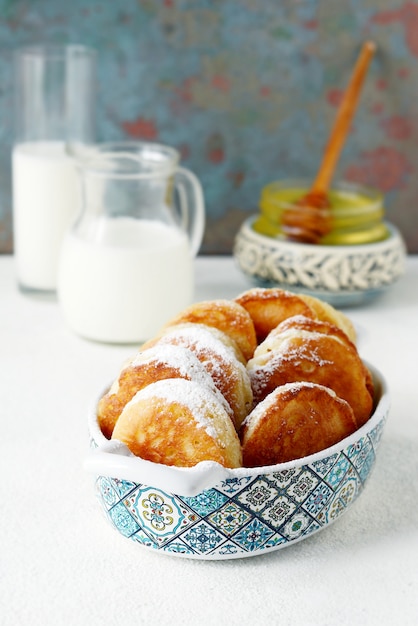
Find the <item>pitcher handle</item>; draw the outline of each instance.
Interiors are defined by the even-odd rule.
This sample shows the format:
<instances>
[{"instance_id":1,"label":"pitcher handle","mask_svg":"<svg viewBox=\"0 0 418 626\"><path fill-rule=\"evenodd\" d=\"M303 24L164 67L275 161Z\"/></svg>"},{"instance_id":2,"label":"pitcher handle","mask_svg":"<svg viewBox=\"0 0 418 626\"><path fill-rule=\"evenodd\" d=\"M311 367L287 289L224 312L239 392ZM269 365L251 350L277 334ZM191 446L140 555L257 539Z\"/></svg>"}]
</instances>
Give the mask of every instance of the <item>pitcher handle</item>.
<instances>
[{"instance_id":1,"label":"pitcher handle","mask_svg":"<svg viewBox=\"0 0 418 626\"><path fill-rule=\"evenodd\" d=\"M197 255L202 242L205 226L205 211L203 191L200 183L195 174L186 168L178 167L174 175L175 187L178 194L181 222L183 228L189 237L191 254L193 257Z\"/></svg>"}]
</instances>

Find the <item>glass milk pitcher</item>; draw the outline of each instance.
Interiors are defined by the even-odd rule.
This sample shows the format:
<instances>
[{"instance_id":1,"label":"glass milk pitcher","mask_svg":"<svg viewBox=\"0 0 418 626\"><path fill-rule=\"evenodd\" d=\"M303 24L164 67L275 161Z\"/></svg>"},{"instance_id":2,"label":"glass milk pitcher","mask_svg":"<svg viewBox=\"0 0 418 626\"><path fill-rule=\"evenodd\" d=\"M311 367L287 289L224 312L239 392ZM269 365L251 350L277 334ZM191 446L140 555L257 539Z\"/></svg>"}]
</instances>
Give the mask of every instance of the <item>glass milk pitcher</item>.
<instances>
[{"instance_id":1,"label":"glass milk pitcher","mask_svg":"<svg viewBox=\"0 0 418 626\"><path fill-rule=\"evenodd\" d=\"M115 343L134 343L144 341L154 336L162 326L193 300L193 258L197 254L203 237L205 218L202 188L196 176L188 170L179 166L179 154L174 148L152 143L123 142L101 144L81 151L75 156L81 184L81 212L65 238L61 253L58 281L58 297L63 314L70 328L83 337L94 340Z\"/></svg>"}]
</instances>

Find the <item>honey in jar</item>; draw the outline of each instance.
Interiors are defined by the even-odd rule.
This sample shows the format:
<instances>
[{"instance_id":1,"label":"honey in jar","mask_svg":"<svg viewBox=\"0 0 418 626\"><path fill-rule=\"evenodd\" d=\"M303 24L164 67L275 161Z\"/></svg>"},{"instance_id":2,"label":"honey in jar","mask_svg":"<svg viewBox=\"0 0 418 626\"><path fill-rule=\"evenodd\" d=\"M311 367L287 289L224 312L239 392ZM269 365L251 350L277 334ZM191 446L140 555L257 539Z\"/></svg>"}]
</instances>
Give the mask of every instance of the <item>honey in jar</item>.
<instances>
[{"instance_id":1,"label":"honey in jar","mask_svg":"<svg viewBox=\"0 0 418 626\"><path fill-rule=\"evenodd\" d=\"M319 245L345 245L366 244L384 240L390 235L384 220L383 196L379 191L360 185L348 183L338 183L333 186L328 195L330 204L331 230L319 240ZM292 208L299 199L306 195L309 189L309 182L300 180L284 180L271 183L262 189L259 203L260 213L253 225L254 230L264 235L279 238L286 238L281 226L283 213Z\"/></svg>"}]
</instances>

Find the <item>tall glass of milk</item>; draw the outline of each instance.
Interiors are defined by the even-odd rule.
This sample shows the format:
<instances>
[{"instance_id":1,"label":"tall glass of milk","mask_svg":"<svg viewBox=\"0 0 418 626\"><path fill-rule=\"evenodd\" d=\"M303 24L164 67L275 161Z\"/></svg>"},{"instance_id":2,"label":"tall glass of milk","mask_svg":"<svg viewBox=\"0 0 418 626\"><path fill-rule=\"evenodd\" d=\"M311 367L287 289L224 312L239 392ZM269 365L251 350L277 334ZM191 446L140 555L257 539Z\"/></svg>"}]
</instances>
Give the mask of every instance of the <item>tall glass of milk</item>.
<instances>
[{"instance_id":1,"label":"tall glass of milk","mask_svg":"<svg viewBox=\"0 0 418 626\"><path fill-rule=\"evenodd\" d=\"M79 207L79 186L72 154L75 147L93 142L95 138L95 92L96 54L94 50L80 45L40 45L21 48L15 52L14 63L16 128L12 159L14 238L14 249L18 284L23 291L55 291L57 282L57 271L60 249L64 234L72 222Z\"/></svg>"},{"instance_id":2,"label":"tall glass of milk","mask_svg":"<svg viewBox=\"0 0 418 626\"><path fill-rule=\"evenodd\" d=\"M191 171L179 166L179 154L174 148L154 143L126 142L99 144L86 152L80 152L77 164L82 190L82 210L64 239L59 266L58 299L69 327L78 334L88 339L113 343L139 343L155 335L159 329L182 309L192 302L194 285L193 260L199 249L203 236L205 220L203 192L199 181Z\"/></svg>"}]
</instances>

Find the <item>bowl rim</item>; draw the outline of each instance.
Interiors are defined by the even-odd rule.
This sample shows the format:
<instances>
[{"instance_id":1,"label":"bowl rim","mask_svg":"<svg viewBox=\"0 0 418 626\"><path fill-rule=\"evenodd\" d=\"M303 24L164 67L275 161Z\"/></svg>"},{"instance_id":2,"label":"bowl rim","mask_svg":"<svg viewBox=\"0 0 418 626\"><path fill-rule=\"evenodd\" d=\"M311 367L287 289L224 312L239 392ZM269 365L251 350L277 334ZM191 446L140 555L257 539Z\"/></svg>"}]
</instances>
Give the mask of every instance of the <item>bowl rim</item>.
<instances>
[{"instance_id":1,"label":"bowl rim","mask_svg":"<svg viewBox=\"0 0 418 626\"><path fill-rule=\"evenodd\" d=\"M203 491L214 487L223 480L233 480L270 474L291 469L295 469L321 461L351 446L374 429L388 415L390 407L390 394L386 380L378 369L363 359L366 366L371 372L375 386L375 402L373 412L369 420L352 434L329 447L308 456L274 465L253 467L226 468L213 461L203 461L192 467L178 467L155 463L133 455L125 444L117 440L107 440L101 431L98 422L96 409L98 401L109 387L95 399L89 411L88 426L91 442L91 449L84 463L84 468L92 474L123 479L130 482L152 486L166 492L187 496L194 496Z\"/></svg>"},{"instance_id":2,"label":"bowl rim","mask_svg":"<svg viewBox=\"0 0 418 626\"><path fill-rule=\"evenodd\" d=\"M236 238L237 239L244 234L248 235L255 241L273 248L279 247L289 251L293 251L297 250L301 253L313 254L315 252L323 254L335 253L341 255L351 254L356 251L359 254L377 253L386 248L395 245L400 245L404 247L402 236L398 228L390 222L385 220L384 222L389 232L389 237L383 240L371 243L359 244L337 245L329 245L313 244L296 242L274 237L270 237L257 232L251 227L258 215L259 214L252 214L242 223Z\"/></svg>"}]
</instances>

